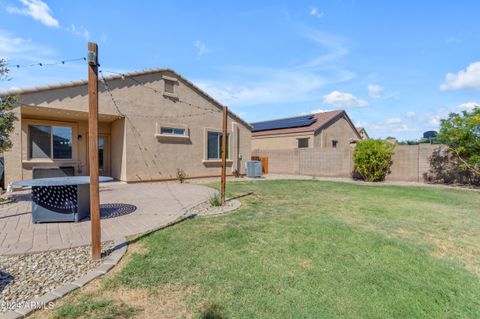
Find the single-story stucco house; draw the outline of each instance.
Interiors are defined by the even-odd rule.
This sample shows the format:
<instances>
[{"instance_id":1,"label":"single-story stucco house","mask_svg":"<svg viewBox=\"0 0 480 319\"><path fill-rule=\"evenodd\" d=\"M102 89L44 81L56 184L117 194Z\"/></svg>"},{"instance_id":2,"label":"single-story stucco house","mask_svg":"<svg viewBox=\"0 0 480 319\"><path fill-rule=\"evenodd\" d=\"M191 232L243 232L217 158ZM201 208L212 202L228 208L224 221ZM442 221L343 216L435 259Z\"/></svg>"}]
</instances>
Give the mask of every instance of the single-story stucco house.
<instances>
[{"instance_id":1,"label":"single-story stucco house","mask_svg":"<svg viewBox=\"0 0 480 319\"><path fill-rule=\"evenodd\" d=\"M344 110L335 110L333 111L323 112L306 115L252 123L252 150L294 149L299 148L315 148L324 149L347 148L357 141L362 139L362 137Z\"/></svg>"},{"instance_id":2,"label":"single-story stucco house","mask_svg":"<svg viewBox=\"0 0 480 319\"><path fill-rule=\"evenodd\" d=\"M183 170L190 178L219 176L221 164L222 105L188 80L171 69L160 68L110 76L99 82L99 158L100 174L127 182L137 182L176 179L177 169ZM30 179L34 168L66 167L76 175L88 175L88 105L87 80L0 92L0 96L18 95L18 104L14 109L18 119L11 137L14 147L4 154L5 164L5 186L16 180ZM251 125L229 111L228 124L227 174L244 173L244 161L251 158Z\"/></svg>"},{"instance_id":3,"label":"single-story stucco house","mask_svg":"<svg viewBox=\"0 0 480 319\"><path fill-rule=\"evenodd\" d=\"M362 140L369 139L369 136L365 129L366 128L360 127L356 127L356 128L360 135L362 139Z\"/></svg>"}]
</instances>

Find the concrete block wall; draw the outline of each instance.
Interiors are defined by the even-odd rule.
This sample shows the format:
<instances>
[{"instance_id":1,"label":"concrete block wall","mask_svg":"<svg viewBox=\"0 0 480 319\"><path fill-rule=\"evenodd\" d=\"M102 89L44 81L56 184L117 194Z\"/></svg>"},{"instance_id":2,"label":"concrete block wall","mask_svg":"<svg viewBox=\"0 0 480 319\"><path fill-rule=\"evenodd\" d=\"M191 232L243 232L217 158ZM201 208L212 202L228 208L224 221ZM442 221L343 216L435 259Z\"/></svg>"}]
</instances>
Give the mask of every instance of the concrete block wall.
<instances>
[{"instance_id":1,"label":"concrete block wall","mask_svg":"<svg viewBox=\"0 0 480 319\"><path fill-rule=\"evenodd\" d=\"M301 149L279 150L257 150L252 151L252 155L266 157L268 157L270 173L307 175L323 177L351 177L354 169L353 158L354 149L323 150L319 149ZM434 150L444 146L439 145L421 144L419 145L397 145L392 160L391 172L385 179L389 181L424 182L424 175L430 168L430 158Z\"/></svg>"}]
</instances>

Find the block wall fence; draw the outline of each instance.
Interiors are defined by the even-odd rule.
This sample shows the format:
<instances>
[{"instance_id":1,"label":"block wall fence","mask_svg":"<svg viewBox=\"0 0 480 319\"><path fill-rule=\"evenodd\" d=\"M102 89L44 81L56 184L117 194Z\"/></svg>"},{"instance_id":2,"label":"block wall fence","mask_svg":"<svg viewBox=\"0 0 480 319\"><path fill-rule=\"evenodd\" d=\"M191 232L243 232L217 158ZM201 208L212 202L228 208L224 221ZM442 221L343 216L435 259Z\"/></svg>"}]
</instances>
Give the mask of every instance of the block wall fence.
<instances>
[{"instance_id":1,"label":"block wall fence","mask_svg":"<svg viewBox=\"0 0 480 319\"><path fill-rule=\"evenodd\" d=\"M353 158L354 149L343 149L323 150L311 148L311 149L269 150L253 150L252 156L268 157L268 161L269 165L268 169L270 173L307 175L323 177L352 177L352 173L354 169ZM386 180L391 181L424 182L424 175L430 168L430 158L434 150L440 148L445 147L440 145L421 144L417 145L396 145L392 160L391 173L387 175Z\"/></svg>"}]
</instances>

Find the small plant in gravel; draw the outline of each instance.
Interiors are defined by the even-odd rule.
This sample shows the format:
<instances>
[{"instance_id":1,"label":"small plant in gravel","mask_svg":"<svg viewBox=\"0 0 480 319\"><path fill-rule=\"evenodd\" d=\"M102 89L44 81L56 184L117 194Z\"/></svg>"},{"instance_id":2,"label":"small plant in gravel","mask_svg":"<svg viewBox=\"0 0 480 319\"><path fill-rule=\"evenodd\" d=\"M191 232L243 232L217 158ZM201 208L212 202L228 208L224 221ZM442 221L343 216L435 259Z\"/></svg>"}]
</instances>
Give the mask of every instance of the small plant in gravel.
<instances>
[{"instance_id":1,"label":"small plant in gravel","mask_svg":"<svg viewBox=\"0 0 480 319\"><path fill-rule=\"evenodd\" d=\"M213 196L209 198L209 202L211 206L218 207L222 205L220 197L218 193L214 194Z\"/></svg>"},{"instance_id":2,"label":"small plant in gravel","mask_svg":"<svg viewBox=\"0 0 480 319\"><path fill-rule=\"evenodd\" d=\"M186 173L183 169L177 168L176 173L177 178L180 183L184 183L185 179L187 178L187 174Z\"/></svg>"}]
</instances>

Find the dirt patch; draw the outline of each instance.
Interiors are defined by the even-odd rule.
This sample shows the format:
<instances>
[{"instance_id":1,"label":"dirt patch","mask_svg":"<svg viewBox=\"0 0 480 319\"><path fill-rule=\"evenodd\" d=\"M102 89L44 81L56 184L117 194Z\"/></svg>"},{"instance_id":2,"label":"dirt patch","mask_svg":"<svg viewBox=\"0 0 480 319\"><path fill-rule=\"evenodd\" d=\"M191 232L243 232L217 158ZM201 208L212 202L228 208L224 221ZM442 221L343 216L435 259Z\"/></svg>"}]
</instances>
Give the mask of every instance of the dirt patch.
<instances>
[{"instance_id":1,"label":"dirt patch","mask_svg":"<svg viewBox=\"0 0 480 319\"><path fill-rule=\"evenodd\" d=\"M305 269L310 269L312 265L312 260L307 258L303 259L300 259L300 262L299 262L301 266Z\"/></svg>"}]
</instances>

